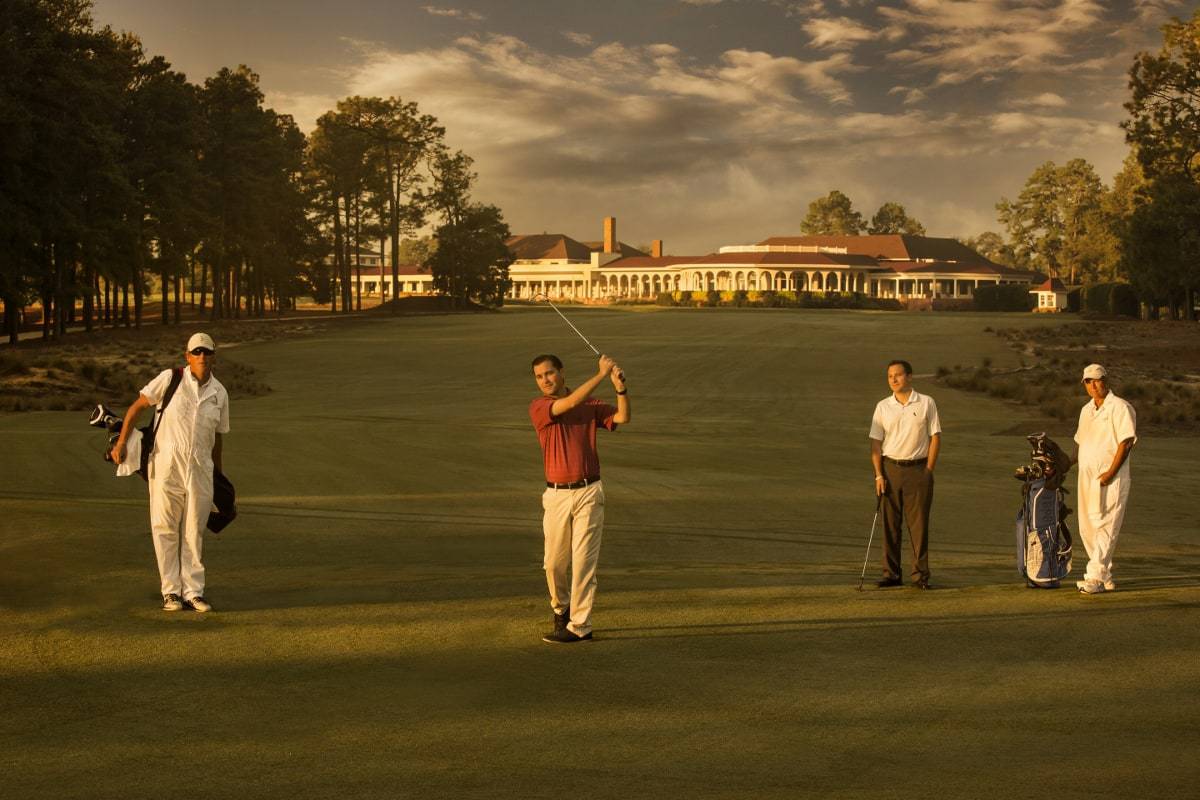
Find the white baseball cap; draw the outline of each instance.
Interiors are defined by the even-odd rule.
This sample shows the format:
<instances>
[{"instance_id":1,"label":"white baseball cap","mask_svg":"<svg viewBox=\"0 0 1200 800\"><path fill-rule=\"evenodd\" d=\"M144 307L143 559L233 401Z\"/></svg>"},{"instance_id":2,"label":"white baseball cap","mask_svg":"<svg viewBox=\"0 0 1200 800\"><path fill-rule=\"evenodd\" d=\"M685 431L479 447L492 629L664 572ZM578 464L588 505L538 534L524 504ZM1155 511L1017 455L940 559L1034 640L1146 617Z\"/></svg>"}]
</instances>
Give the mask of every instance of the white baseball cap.
<instances>
[{"instance_id":1,"label":"white baseball cap","mask_svg":"<svg viewBox=\"0 0 1200 800\"><path fill-rule=\"evenodd\" d=\"M189 352L198 347L202 347L215 352L215 345L213 339L206 333L200 332L192 335L188 341L186 349Z\"/></svg>"},{"instance_id":2,"label":"white baseball cap","mask_svg":"<svg viewBox=\"0 0 1200 800\"><path fill-rule=\"evenodd\" d=\"M1084 368L1083 375L1083 379L1101 379L1106 377L1107 373L1104 367L1099 364L1093 363Z\"/></svg>"}]
</instances>

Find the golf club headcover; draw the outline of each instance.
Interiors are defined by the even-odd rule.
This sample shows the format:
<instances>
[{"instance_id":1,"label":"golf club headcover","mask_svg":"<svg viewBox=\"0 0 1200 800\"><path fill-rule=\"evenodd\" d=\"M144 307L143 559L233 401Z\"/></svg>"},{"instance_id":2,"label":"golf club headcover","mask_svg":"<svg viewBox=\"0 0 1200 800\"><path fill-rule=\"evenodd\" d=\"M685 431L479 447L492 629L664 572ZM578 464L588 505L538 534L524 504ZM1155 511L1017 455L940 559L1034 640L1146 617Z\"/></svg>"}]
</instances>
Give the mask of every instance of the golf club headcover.
<instances>
[{"instance_id":1,"label":"golf club headcover","mask_svg":"<svg viewBox=\"0 0 1200 800\"><path fill-rule=\"evenodd\" d=\"M220 471L214 471L213 480L213 509L208 516L207 527L212 533L219 533L231 523L237 516L235 488L230 480Z\"/></svg>"}]
</instances>

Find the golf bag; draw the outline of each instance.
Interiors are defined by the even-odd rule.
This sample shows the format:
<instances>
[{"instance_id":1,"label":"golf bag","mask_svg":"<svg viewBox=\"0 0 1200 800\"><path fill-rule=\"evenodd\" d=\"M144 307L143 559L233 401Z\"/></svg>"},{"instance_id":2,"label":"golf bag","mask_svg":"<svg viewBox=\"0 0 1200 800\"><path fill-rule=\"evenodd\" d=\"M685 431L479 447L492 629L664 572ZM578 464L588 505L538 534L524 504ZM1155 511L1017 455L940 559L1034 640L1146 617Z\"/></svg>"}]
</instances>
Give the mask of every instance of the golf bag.
<instances>
[{"instance_id":1,"label":"golf bag","mask_svg":"<svg viewBox=\"0 0 1200 800\"><path fill-rule=\"evenodd\" d=\"M1018 468L1013 476L1022 481L1022 504L1016 516L1016 550L1018 570L1030 588L1058 588L1061 579L1068 575L1072 567L1072 536L1065 519L1072 511L1065 505L1065 493L1062 483L1071 466L1071 458L1044 433L1027 436L1033 450L1031 463Z\"/></svg>"},{"instance_id":2,"label":"golf bag","mask_svg":"<svg viewBox=\"0 0 1200 800\"><path fill-rule=\"evenodd\" d=\"M183 377L183 368L175 368L166 393L156 412L152 424L139 429L142 433L139 467L136 472L148 481L149 458L152 451L157 428L163 413L170 402ZM90 426L106 429L109 433L107 444L103 457L106 462L112 462L111 450L115 446L123 426L123 418L116 415L102 403L94 408L89 420Z\"/></svg>"}]
</instances>

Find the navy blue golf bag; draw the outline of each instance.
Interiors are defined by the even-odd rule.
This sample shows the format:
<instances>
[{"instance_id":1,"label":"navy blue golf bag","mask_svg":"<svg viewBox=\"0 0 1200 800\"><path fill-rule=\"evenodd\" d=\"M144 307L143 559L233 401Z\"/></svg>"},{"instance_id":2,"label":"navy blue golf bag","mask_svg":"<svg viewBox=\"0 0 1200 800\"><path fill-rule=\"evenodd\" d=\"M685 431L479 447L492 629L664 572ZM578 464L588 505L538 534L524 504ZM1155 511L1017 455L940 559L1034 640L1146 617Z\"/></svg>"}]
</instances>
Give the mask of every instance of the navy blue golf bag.
<instances>
[{"instance_id":1,"label":"navy blue golf bag","mask_svg":"<svg viewBox=\"0 0 1200 800\"><path fill-rule=\"evenodd\" d=\"M1072 512L1065 504L1065 491L1060 487L1071 465L1070 457L1043 433L1028 436L1034 451L1032 463L1017 470L1015 477L1023 481L1023 501L1016 518L1016 552L1018 569L1030 588L1057 588L1061 579L1070 573L1072 566L1072 537L1065 518Z\"/></svg>"}]
</instances>

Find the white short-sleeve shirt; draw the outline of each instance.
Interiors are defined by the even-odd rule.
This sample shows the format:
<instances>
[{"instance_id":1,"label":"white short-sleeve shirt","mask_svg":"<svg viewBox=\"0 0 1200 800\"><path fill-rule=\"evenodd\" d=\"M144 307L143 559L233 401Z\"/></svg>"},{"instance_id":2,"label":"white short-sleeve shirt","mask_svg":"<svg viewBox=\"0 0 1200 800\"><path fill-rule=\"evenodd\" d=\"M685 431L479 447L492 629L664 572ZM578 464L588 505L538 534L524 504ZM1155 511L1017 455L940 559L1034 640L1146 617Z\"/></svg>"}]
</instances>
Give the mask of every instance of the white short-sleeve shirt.
<instances>
[{"instance_id":1,"label":"white short-sleeve shirt","mask_svg":"<svg viewBox=\"0 0 1200 800\"><path fill-rule=\"evenodd\" d=\"M875 408L870 429L869 438L882 442L882 456L896 460L913 460L927 457L931 437L942 432L936 404L932 398L913 390L905 404L901 404L894 394L880 401Z\"/></svg>"},{"instance_id":2,"label":"white short-sleeve shirt","mask_svg":"<svg viewBox=\"0 0 1200 800\"><path fill-rule=\"evenodd\" d=\"M183 367L184 373L179 385L159 424L153 452L153 469L157 472L163 469L178 470L193 465L212 471L212 455L216 434L224 434L230 431L228 394L223 385L212 374L202 387L187 367ZM167 369L160 373L140 391L156 409L164 398L171 380L172 370Z\"/></svg>"},{"instance_id":3,"label":"white short-sleeve shirt","mask_svg":"<svg viewBox=\"0 0 1200 800\"><path fill-rule=\"evenodd\" d=\"M1099 409L1091 399L1081 409L1077 431L1073 439L1079 446L1079 462L1081 470L1093 475L1105 472L1111 465L1121 442L1132 438L1136 444L1136 412L1130 403L1109 391ZM1126 460L1122 468L1122 473L1128 469L1130 461Z\"/></svg>"}]
</instances>

